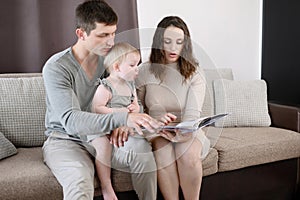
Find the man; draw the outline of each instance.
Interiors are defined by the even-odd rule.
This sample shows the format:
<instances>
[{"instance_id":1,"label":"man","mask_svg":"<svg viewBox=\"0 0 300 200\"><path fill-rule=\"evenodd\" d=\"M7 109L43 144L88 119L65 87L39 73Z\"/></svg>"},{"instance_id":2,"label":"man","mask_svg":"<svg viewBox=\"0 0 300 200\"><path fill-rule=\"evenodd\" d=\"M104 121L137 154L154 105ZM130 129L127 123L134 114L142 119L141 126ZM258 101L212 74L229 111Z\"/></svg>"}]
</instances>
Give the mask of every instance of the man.
<instances>
[{"instance_id":1,"label":"man","mask_svg":"<svg viewBox=\"0 0 300 200\"><path fill-rule=\"evenodd\" d=\"M43 69L44 85L45 83L47 108L46 115L46 135L49 136L43 147L45 164L47 164L63 188L64 199L68 200L85 199L93 199L94 193L94 162L91 156L94 151L86 141L86 135L105 134L111 130L111 135L108 135L115 146L112 155L112 167L120 169L128 170L132 175L133 186L137 193L140 199L156 199L156 167L151 148L144 138L130 137L128 127L134 128L141 133L140 125L152 132L161 125L148 115L139 113L116 113L101 115L90 112L92 99L98 83L97 78L104 74L103 58L109 51L114 44L115 33L117 28L117 16L110 6L103 1L87 1L76 7L76 24L77 22L76 34L78 38L76 43L71 47L52 56L46 63Z\"/></svg>"}]
</instances>

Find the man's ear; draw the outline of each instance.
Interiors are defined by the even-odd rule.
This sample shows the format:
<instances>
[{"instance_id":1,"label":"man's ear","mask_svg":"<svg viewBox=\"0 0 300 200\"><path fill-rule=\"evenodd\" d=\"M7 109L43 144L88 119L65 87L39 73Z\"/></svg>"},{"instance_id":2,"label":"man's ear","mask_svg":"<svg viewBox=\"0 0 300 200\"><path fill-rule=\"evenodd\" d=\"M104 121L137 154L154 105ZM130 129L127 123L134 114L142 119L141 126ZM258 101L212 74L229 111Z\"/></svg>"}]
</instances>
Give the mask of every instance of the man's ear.
<instances>
[{"instance_id":1,"label":"man's ear","mask_svg":"<svg viewBox=\"0 0 300 200\"><path fill-rule=\"evenodd\" d=\"M75 31L78 38L79 39L84 40L85 38L86 33L83 29L79 28L77 28L76 31Z\"/></svg>"}]
</instances>

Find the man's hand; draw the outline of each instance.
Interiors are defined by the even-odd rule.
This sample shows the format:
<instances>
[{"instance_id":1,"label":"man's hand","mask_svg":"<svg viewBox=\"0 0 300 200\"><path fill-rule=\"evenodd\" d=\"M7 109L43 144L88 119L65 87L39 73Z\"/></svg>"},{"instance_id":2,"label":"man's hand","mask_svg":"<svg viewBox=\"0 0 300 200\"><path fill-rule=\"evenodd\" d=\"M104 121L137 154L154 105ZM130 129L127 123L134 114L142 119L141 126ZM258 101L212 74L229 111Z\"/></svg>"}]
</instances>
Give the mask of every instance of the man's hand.
<instances>
[{"instance_id":1,"label":"man's hand","mask_svg":"<svg viewBox=\"0 0 300 200\"><path fill-rule=\"evenodd\" d=\"M109 137L110 143L117 147L121 147L125 145L123 144L128 140L128 136L130 135L134 135L134 132L132 128L126 126L122 126L122 127L117 128L112 131Z\"/></svg>"},{"instance_id":2,"label":"man's hand","mask_svg":"<svg viewBox=\"0 0 300 200\"><path fill-rule=\"evenodd\" d=\"M129 113L128 115L127 122L127 126L134 128L138 133L139 135L143 135L141 128L142 127L149 131L149 132L154 133L155 131L155 129L157 129L163 125L163 123L159 122L153 118L148 115L144 113Z\"/></svg>"}]
</instances>

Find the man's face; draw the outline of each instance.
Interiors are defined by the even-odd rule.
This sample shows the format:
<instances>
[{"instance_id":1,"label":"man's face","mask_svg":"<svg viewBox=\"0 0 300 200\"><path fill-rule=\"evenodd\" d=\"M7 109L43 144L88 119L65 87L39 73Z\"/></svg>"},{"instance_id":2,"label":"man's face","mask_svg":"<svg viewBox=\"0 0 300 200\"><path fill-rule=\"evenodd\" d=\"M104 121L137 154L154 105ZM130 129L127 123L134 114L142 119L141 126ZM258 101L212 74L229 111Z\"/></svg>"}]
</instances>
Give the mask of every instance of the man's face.
<instances>
[{"instance_id":1,"label":"man's face","mask_svg":"<svg viewBox=\"0 0 300 200\"><path fill-rule=\"evenodd\" d=\"M88 50L92 53L103 56L106 56L114 44L115 33L118 26L114 25L106 25L102 23L96 23L96 28L90 32L90 33L87 37L87 33L85 36L86 46Z\"/></svg>"}]
</instances>

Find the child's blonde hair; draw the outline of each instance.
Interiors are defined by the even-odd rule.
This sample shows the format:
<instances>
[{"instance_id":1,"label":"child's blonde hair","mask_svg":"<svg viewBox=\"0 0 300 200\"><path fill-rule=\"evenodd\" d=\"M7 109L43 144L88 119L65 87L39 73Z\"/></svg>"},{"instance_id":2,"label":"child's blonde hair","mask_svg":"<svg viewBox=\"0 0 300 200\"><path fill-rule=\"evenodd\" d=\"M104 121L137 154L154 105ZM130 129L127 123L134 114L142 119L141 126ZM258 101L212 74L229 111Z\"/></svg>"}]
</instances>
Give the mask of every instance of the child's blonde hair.
<instances>
[{"instance_id":1,"label":"child's blonde hair","mask_svg":"<svg viewBox=\"0 0 300 200\"><path fill-rule=\"evenodd\" d=\"M115 44L110 51L106 56L104 60L104 66L110 73L112 70L112 68L115 63L121 63L125 60L127 55L131 53L135 53L139 55L140 55L140 52L134 47L128 43L122 42Z\"/></svg>"}]
</instances>

